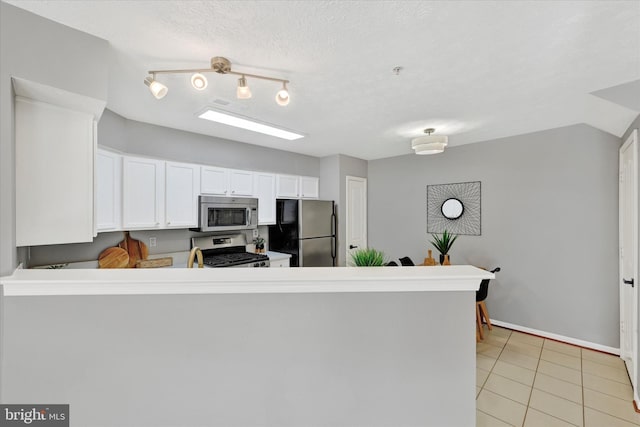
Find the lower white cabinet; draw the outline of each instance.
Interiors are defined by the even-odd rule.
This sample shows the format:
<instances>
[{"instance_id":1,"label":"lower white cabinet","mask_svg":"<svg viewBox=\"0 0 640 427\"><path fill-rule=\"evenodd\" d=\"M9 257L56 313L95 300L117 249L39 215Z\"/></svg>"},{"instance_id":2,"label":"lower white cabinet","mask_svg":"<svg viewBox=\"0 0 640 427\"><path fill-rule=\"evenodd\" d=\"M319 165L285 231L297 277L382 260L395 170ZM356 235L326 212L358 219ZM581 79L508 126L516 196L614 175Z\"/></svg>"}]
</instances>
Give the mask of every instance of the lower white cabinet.
<instances>
[{"instance_id":1,"label":"lower white cabinet","mask_svg":"<svg viewBox=\"0 0 640 427\"><path fill-rule=\"evenodd\" d=\"M164 172L165 162L153 159L123 156L123 228L127 230L132 229L147 229L158 228L164 223Z\"/></svg>"},{"instance_id":2,"label":"lower white cabinet","mask_svg":"<svg viewBox=\"0 0 640 427\"><path fill-rule=\"evenodd\" d=\"M274 174L255 172L254 179L255 196L258 200L258 224L261 225L276 224L276 178Z\"/></svg>"},{"instance_id":3,"label":"lower white cabinet","mask_svg":"<svg viewBox=\"0 0 640 427\"><path fill-rule=\"evenodd\" d=\"M272 261L270 259L270 267L273 268L277 268L290 267L290 261L289 257L284 259L280 259Z\"/></svg>"},{"instance_id":4,"label":"lower white cabinet","mask_svg":"<svg viewBox=\"0 0 640 427\"><path fill-rule=\"evenodd\" d=\"M96 229L98 232L105 231L113 231L120 230L122 226L122 155L104 150L98 149L96 157Z\"/></svg>"},{"instance_id":5,"label":"lower white cabinet","mask_svg":"<svg viewBox=\"0 0 640 427\"><path fill-rule=\"evenodd\" d=\"M165 226L171 228L181 228L196 227L198 222L198 196L200 188L200 167L196 165L183 163L166 162L165 177Z\"/></svg>"}]
</instances>

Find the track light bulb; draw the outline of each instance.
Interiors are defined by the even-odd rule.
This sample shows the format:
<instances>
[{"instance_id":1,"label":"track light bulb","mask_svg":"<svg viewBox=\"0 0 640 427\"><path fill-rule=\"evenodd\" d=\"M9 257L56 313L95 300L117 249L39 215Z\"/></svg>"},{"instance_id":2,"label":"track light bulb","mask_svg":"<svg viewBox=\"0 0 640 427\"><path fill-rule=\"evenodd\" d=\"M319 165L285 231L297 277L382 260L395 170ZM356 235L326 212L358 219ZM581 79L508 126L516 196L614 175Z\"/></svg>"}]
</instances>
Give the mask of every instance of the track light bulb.
<instances>
[{"instance_id":1,"label":"track light bulb","mask_svg":"<svg viewBox=\"0 0 640 427\"><path fill-rule=\"evenodd\" d=\"M242 77L238 79L237 96L238 99L250 99L252 96L250 89L247 85L246 80L244 76L242 76Z\"/></svg>"},{"instance_id":2,"label":"track light bulb","mask_svg":"<svg viewBox=\"0 0 640 427\"><path fill-rule=\"evenodd\" d=\"M206 78L203 74L199 73L196 73L192 75L191 79L191 83L194 88L195 89L200 91L204 90L207 86L208 82Z\"/></svg>"},{"instance_id":3,"label":"track light bulb","mask_svg":"<svg viewBox=\"0 0 640 427\"><path fill-rule=\"evenodd\" d=\"M277 104L281 106L285 106L289 104L290 100L289 94L287 89L286 87L286 83L283 83L283 88L277 92L276 96L276 100Z\"/></svg>"},{"instance_id":4,"label":"track light bulb","mask_svg":"<svg viewBox=\"0 0 640 427\"><path fill-rule=\"evenodd\" d=\"M144 82L149 88L151 92L156 99L161 99L167 94L168 90L166 86L161 83L157 81L152 77L149 76L145 78Z\"/></svg>"}]
</instances>

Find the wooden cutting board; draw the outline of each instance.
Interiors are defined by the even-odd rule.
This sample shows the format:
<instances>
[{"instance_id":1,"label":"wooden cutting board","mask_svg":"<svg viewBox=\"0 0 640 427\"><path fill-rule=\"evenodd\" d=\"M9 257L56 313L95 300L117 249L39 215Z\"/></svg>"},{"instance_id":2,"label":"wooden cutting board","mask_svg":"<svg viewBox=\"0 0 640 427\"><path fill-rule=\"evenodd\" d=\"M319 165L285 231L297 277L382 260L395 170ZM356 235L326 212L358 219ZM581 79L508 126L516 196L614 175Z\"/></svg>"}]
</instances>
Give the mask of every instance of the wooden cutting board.
<instances>
[{"instance_id":1,"label":"wooden cutting board","mask_svg":"<svg viewBox=\"0 0 640 427\"><path fill-rule=\"evenodd\" d=\"M128 267L132 268L136 266L136 262L139 260L146 260L148 256L148 248L145 243L142 242L131 237L128 231L124 231L125 236L124 240L119 243L118 246L126 251L127 251L129 258Z\"/></svg>"},{"instance_id":2,"label":"wooden cutting board","mask_svg":"<svg viewBox=\"0 0 640 427\"><path fill-rule=\"evenodd\" d=\"M98 259L99 268L124 268L128 267L129 263L129 255L126 250L118 247L110 247L101 252Z\"/></svg>"},{"instance_id":3,"label":"wooden cutting board","mask_svg":"<svg viewBox=\"0 0 640 427\"><path fill-rule=\"evenodd\" d=\"M138 260L136 263L136 268L154 268L172 266L173 264L173 257L164 257L162 258L150 259L144 260Z\"/></svg>"}]
</instances>

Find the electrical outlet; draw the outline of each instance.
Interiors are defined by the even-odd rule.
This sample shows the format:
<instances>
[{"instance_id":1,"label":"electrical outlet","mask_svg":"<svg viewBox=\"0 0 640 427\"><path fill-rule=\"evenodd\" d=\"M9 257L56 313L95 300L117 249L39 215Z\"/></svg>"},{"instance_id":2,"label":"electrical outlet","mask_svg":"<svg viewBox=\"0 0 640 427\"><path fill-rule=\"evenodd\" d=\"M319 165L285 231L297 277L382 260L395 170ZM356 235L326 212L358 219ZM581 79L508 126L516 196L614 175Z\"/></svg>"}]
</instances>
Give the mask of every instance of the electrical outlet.
<instances>
[{"instance_id":1,"label":"electrical outlet","mask_svg":"<svg viewBox=\"0 0 640 427\"><path fill-rule=\"evenodd\" d=\"M149 240L149 246L152 247L156 247L157 241L156 237L150 237Z\"/></svg>"},{"instance_id":2,"label":"electrical outlet","mask_svg":"<svg viewBox=\"0 0 640 427\"><path fill-rule=\"evenodd\" d=\"M253 237L256 238L259 236L259 230L257 229L253 229Z\"/></svg>"}]
</instances>

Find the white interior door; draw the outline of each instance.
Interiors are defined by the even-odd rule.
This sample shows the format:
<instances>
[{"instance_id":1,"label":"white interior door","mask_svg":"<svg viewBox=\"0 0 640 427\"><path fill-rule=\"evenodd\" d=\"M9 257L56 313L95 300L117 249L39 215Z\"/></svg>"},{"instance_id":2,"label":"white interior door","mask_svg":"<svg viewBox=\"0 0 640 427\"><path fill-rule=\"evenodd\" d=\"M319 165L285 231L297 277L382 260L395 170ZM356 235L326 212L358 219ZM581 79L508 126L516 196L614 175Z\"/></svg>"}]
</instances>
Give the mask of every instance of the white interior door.
<instances>
[{"instance_id":1,"label":"white interior door","mask_svg":"<svg viewBox=\"0 0 640 427\"><path fill-rule=\"evenodd\" d=\"M346 234L346 264L350 266L351 260L351 254L355 249L367 247L367 181L365 178L346 176L346 226L345 230Z\"/></svg>"},{"instance_id":2,"label":"white interior door","mask_svg":"<svg viewBox=\"0 0 640 427\"><path fill-rule=\"evenodd\" d=\"M620 329L621 344L620 342L621 356L624 360L627 367L634 391L634 400L638 403L637 379L638 349L638 234L637 226L638 222L638 140L637 129L632 134L620 149L620 195L619 199L620 207L620 307L621 325Z\"/></svg>"}]
</instances>

